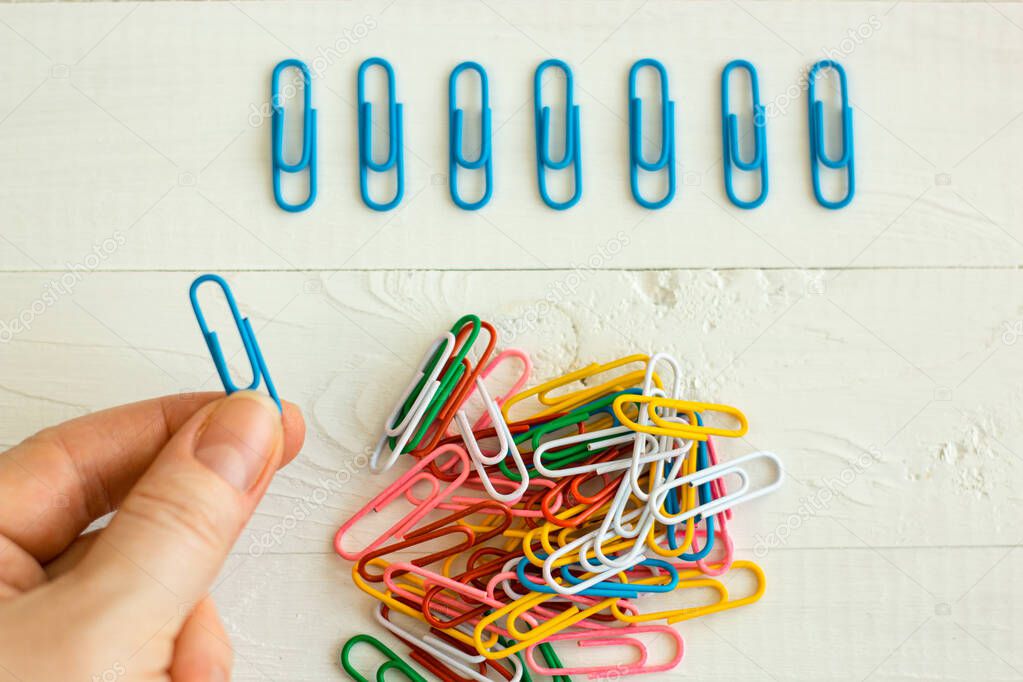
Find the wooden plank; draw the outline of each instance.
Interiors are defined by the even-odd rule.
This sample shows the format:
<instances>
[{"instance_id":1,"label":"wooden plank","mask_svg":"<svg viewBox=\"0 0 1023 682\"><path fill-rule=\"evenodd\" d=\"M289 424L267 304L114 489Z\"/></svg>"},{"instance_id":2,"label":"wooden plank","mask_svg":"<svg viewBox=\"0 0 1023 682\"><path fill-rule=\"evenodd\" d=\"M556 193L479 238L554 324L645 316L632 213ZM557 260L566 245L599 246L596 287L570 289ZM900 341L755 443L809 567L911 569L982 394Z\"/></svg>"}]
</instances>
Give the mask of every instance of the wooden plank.
<instances>
[{"instance_id":1,"label":"wooden plank","mask_svg":"<svg viewBox=\"0 0 1023 682\"><path fill-rule=\"evenodd\" d=\"M735 404L748 414L752 428L744 440L720 445L726 458L760 448L781 453L791 480L779 493L751 504L736 532L740 546L751 550L776 545L804 548L878 547L1007 546L1018 542L1021 473L1023 394L1003 377L1019 375L1023 360L1016 334L1023 309L1004 295L1023 286L1018 269L995 270L793 271L520 272L230 273L236 294L253 321L276 383L306 413L311 432L302 456L279 477L235 552L326 552L335 527L389 479L375 477L355 462L377 436L383 418L430 340L464 312L477 311L506 331L500 344L524 347L535 357L537 379L632 352L672 351L683 361L689 396ZM39 428L97 408L163 393L220 388L186 300L189 273L134 273L114 273L85 273L70 293L29 319L31 328L13 336L0 355L0 442L13 443ZM50 274L2 274L1 319L8 325L49 291ZM235 355L234 371L245 377L244 356Z\"/></svg>"},{"instance_id":2,"label":"wooden plank","mask_svg":"<svg viewBox=\"0 0 1023 682\"><path fill-rule=\"evenodd\" d=\"M1018 32L1023 8L1013 4L953 3L822 3L530 2L498 7L452 0L432 4L372 2L282 4L174 3L0 6L0 74L7 94L0 105L0 183L6 190L1 212L0 268L59 269L80 261L105 239L120 232L127 243L101 264L104 269L257 268L563 268L591 262L615 268L1018 265L1021 261L1022 168L1010 150L1021 146L1023 89L1015 75L1023 54ZM276 61L295 55L315 69L316 104L320 112L321 198L304 216L286 215L273 205L269 185L267 100L269 74ZM408 197L401 211L378 215L360 205L356 181L354 81L357 62L378 53L396 64L407 117ZM632 59L655 55L668 65L679 110L680 197L665 211L651 213L634 206L628 191L626 143L626 73ZM839 57L850 71L859 175L859 198L845 211L827 212L811 200L807 165L806 102L799 83L802 70L824 54ZM581 205L566 213L548 211L537 198L535 184L531 76L536 63L553 54L574 64L583 119L586 195ZM458 212L447 197L446 77L454 64L468 57L481 59L490 70L495 116L498 190L492 205L479 214ZM769 116L772 197L752 213L729 208L721 186L718 81L722 64L741 55L757 63ZM629 242L610 258L601 252L623 235Z\"/></svg>"}]
</instances>

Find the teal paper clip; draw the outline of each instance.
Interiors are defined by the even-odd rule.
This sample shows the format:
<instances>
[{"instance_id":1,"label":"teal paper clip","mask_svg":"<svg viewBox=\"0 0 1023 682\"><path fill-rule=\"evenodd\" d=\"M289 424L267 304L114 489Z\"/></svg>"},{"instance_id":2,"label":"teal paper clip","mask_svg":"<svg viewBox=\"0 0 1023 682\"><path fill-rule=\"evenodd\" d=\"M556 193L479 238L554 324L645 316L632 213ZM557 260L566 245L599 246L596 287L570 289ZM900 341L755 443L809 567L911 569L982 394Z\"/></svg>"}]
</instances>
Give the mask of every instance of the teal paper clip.
<instances>
[{"instance_id":1,"label":"teal paper clip","mask_svg":"<svg viewBox=\"0 0 1023 682\"><path fill-rule=\"evenodd\" d=\"M573 77L571 69L563 60L549 59L538 65L534 75L534 103L537 167L539 192L544 202L551 208L557 210L565 210L577 204L583 192L581 157L580 121L580 106L573 104ZM561 69L566 79L564 152L561 159L556 161L551 158L549 137L550 129L550 107L543 105L541 92L543 71L551 67ZM556 201L549 195L547 187L547 171L567 170L570 166L574 168L574 191L571 197L563 202Z\"/></svg>"},{"instance_id":2,"label":"teal paper clip","mask_svg":"<svg viewBox=\"0 0 1023 682\"><path fill-rule=\"evenodd\" d=\"M268 392L280 410L282 405L270 376L250 322L247 318L242 317L230 287L221 276L213 274L204 274L195 279L190 288L189 296L195 316L225 390L228 395L240 390L257 390L264 381ZM220 288L228 304L249 361L253 378L251 384L243 388L236 385L232 378L216 332L210 330L200 307L197 296L199 287L206 282L213 282Z\"/></svg>"},{"instance_id":3,"label":"teal paper clip","mask_svg":"<svg viewBox=\"0 0 1023 682\"><path fill-rule=\"evenodd\" d=\"M630 181L633 197L638 204L649 209L659 209L671 202L675 195L676 187L675 103L669 99L668 74L662 63L650 58L637 61L629 71L629 131ZM653 161L646 161L643 156L642 113L642 101L636 94L636 83L638 74L645 66L657 70L660 80L661 132L661 146L660 155ZM641 194L639 188L639 170L653 173L667 170L668 187L663 197L658 200L647 200Z\"/></svg>"},{"instance_id":4,"label":"teal paper clip","mask_svg":"<svg viewBox=\"0 0 1023 682\"><path fill-rule=\"evenodd\" d=\"M489 89L487 73L481 65L475 62L469 61L460 64L452 71L449 80L449 184L452 200L459 207L465 210L476 210L486 205L492 197L493 187L492 132L492 116L489 104ZM481 140L478 153L475 159L469 160L463 152L463 110L457 107L457 82L460 74L467 70L475 70L479 77L481 93ZM483 170L485 186L482 197L474 202L467 202L459 195L457 179L459 167L468 170Z\"/></svg>"},{"instance_id":5,"label":"teal paper clip","mask_svg":"<svg viewBox=\"0 0 1023 682\"><path fill-rule=\"evenodd\" d=\"M392 209L401 202L404 191L403 105L396 102L396 78L392 66L385 59L376 57L365 60L359 67L357 80L359 152L360 188L362 199L369 208L378 211L386 211ZM366 100L365 89L365 77L367 70L374 66L380 66L386 74L388 87L387 106L389 137L388 152L384 161L376 162L373 158L372 131L372 104ZM386 202L377 202L369 196L368 179L369 172L384 173L394 170L396 178L395 194L391 200Z\"/></svg>"},{"instance_id":6,"label":"teal paper clip","mask_svg":"<svg viewBox=\"0 0 1023 682\"><path fill-rule=\"evenodd\" d=\"M845 70L839 63L829 60L822 60L813 65L808 76L808 106L811 167L814 194L820 204L829 209L839 209L849 205L855 193L854 153L852 111L848 103L848 86ZM821 71L830 69L837 73L840 83L842 144L840 158L834 159L829 157L826 150L823 109L823 103L816 98L816 83ZM847 191L845 197L836 201L827 200L823 195L820 183L820 165L835 170L845 170L847 177Z\"/></svg>"},{"instance_id":7,"label":"teal paper clip","mask_svg":"<svg viewBox=\"0 0 1023 682\"><path fill-rule=\"evenodd\" d=\"M726 193L730 201L739 208L752 209L760 206L766 199L769 189L766 137L766 120L764 107L760 104L758 78L755 67L747 60L735 60L728 63L722 72L721 81L721 95L723 159L722 163ZM740 148L736 114L731 112L729 102L729 81L731 72L737 68L747 70L751 91L753 136L754 151L752 160L743 161ZM749 201L740 199L734 192L733 183L733 167L746 172L760 171L760 191L757 197Z\"/></svg>"},{"instance_id":8,"label":"teal paper clip","mask_svg":"<svg viewBox=\"0 0 1023 682\"><path fill-rule=\"evenodd\" d=\"M281 61L274 69L271 80L271 153L273 190L275 201L281 209L290 212L302 212L314 203L317 193L317 121L316 110L312 108L312 91L310 74L307 67L302 61L295 59ZM289 68L297 69L301 75L303 86L303 116L302 149L298 162L288 163L284 157L284 104L280 94L280 81L282 73ZM295 204L291 203L284 199L281 189L281 181L282 173L295 174L308 170L309 191L305 201Z\"/></svg>"}]
</instances>

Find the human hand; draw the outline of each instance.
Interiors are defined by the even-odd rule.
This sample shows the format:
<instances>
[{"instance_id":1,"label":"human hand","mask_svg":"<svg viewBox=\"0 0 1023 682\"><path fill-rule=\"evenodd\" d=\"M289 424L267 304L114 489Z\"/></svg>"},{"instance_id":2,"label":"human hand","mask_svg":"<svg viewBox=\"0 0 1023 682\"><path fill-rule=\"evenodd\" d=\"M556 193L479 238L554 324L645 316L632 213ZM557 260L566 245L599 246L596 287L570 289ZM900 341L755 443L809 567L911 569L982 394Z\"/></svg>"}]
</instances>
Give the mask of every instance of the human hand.
<instances>
[{"instance_id":1,"label":"human hand","mask_svg":"<svg viewBox=\"0 0 1023 682\"><path fill-rule=\"evenodd\" d=\"M0 680L15 682L69 682L75 680L171 680L175 682L217 682L230 679L231 645L207 593L233 545L279 467L293 460L301 447L306 429L298 407L285 402L283 416L263 394L240 392L227 397L215 393L157 398L85 416L43 431L0 456ZM105 530L81 535L92 521L115 509L119 510Z\"/></svg>"}]
</instances>

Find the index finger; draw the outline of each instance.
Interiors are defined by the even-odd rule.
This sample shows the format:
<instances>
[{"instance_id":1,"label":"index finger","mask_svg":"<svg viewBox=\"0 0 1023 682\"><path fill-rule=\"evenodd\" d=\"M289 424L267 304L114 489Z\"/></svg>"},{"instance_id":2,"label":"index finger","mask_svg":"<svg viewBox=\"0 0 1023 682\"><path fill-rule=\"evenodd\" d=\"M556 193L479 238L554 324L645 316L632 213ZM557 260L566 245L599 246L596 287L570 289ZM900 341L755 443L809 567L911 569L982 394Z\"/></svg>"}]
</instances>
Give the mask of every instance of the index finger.
<instances>
[{"instance_id":1,"label":"index finger","mask_svg":"<svg viewBox=\"0 0 1023 682\"><path fill-rule=\"evenodd\" d=\"M224 397L223 393L209 392L166 396L96 412L44 430L0 456L0 533L22 547L43 564L64 550L91 522L116 508L178 428L202 407ZM304 424L299 409L293 404L283 403L285 438L284 464L295 457L304 439Z\"/></svg>"}]
</instances>

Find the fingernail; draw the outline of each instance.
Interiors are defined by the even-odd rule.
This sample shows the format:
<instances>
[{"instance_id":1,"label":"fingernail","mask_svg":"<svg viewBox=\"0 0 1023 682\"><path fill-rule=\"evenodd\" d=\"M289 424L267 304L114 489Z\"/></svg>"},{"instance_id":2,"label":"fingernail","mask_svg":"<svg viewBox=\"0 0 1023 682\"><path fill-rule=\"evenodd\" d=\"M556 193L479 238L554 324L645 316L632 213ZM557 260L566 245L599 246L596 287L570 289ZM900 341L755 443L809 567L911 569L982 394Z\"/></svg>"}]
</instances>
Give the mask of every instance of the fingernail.
<instances>
[{"instance_id":1,"label":"fingernail","mask_svg":"<svg viewBox=\"0 0 1023 682\"><path fill-rule=\"evenodd\" d=\"M235 393L224 400L211 415L197 442L195 453L196 459L201 462L238 490L244 493L255 483L282 436L281 416L272 400L256 392L243 391Z\"/></svg>"}]
</instances>

